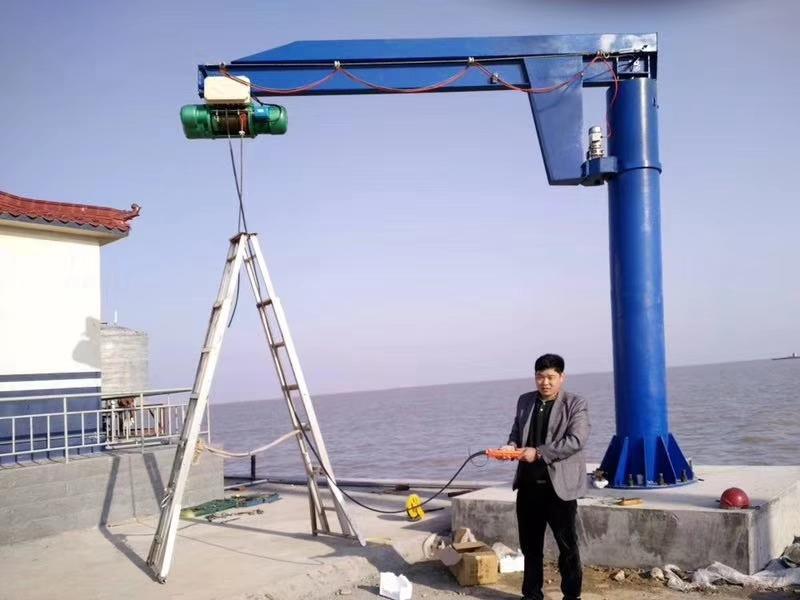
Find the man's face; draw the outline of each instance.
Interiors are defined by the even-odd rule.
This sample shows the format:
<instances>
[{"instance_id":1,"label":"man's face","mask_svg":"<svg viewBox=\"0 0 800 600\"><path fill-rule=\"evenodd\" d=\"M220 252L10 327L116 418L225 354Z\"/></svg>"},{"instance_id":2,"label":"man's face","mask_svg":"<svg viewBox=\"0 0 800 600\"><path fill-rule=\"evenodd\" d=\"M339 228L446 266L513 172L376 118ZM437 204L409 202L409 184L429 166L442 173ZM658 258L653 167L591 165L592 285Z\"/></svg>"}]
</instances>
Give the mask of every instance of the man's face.
<instances>
[{"instance_id":1,"label":"man's face","mask_svg":"<svg viewBox=\"0 0 800 600\"><path fill-rule=\"evenodd\" d=\"M557 395L561 388L565 379L565 375L563 373L559 373L554 369L550 368L542 371L537 371L535 374L535 380L538 391L543 397L548 398Z\"/></svg>"}]
</instances>

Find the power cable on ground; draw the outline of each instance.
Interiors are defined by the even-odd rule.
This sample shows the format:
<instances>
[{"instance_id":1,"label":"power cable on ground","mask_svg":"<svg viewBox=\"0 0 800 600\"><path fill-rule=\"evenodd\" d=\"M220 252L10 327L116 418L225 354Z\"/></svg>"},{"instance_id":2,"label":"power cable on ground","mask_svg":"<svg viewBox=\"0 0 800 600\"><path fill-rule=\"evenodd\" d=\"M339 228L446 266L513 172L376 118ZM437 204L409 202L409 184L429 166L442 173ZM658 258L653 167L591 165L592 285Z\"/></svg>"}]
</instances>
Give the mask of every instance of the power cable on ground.
<instances>
[{"instance_id":1,"label":"power cable on ground","mask_svg":"<svg viewBox=\"0 0 800 600\"><path fill-rule=\"evenodd\" d=\"M437 492L420 503L417 507L424 506L442 494L453 482L470 461L479 456L485 455L485 451L481 450L470 454L444 486L440 488ZM334 484L345 497L361 507L374 512L384 514L402 514L407 512L407 509L395 510L389 510L381 509L366 505L353 497L336 484ZM304 429L301 429L303 436L317 460L321 469L330 482L335 481L335 477L328 473L313 443ZM295 410L290 404L290 409L299 420Z\"/></svg>"}]
</instances>

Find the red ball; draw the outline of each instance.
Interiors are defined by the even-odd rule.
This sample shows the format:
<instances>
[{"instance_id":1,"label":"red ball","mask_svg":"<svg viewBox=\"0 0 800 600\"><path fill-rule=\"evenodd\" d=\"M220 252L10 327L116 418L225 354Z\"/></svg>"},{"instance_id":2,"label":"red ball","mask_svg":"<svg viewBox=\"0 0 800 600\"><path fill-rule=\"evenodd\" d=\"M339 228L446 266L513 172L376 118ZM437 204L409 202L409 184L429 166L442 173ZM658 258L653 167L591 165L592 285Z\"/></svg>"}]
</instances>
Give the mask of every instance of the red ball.
<instances>
[{"instance_id":1,"label":"red ball","mask_svg":"<svg viewBox=\"0 0 800 600\"><path fill-rule=\"evenodd\" d=\"M750 507L750 503L748 495L741 488L733 487L725 490L720 499L720 508L727 509L741 509Z\"/></svg>"}]
</instances>

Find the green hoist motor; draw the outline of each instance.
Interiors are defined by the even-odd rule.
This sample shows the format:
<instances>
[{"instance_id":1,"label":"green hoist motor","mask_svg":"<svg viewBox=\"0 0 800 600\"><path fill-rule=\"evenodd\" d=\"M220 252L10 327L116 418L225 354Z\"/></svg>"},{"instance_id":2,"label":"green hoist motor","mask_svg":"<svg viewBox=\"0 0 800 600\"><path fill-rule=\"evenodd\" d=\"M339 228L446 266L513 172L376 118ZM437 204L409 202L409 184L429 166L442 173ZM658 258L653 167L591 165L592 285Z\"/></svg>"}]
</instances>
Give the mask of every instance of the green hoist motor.
<instances>
[{"instance_id":1,"label":"green hoist motor","mask_svg":"<svg viewBox=\"0 0 800 600\"><path fill-rule=\"evenodd\" d=\"M210 105L186 105L181 108L180 116L184 132L188 139L211 139L243 136L253 138L260 134L267 134L278 135L283 134L287 131L288 117L285 107L277 105L266 104L264 105L228 108Z\"/></svg>"}]
</instances>

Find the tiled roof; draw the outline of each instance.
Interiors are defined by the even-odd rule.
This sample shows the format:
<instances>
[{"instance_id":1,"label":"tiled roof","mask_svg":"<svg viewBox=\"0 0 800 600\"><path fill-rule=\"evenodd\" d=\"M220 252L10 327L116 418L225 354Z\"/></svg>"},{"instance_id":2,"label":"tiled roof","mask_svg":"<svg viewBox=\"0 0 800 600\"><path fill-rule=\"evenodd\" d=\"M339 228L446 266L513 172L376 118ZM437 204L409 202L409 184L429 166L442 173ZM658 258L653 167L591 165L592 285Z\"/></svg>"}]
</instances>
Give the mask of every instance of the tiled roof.
<instances>
[{"instance_id":1,"label":"tiled roof","mask_svg":"<svg viewBox=\"0 0 800 600\"><path fill-rule=\"evenodd\" d=\"M114 233L119 232L125 234L130 230L130 221L139 215L140 207L133 203L129 211L105 207L40 200L25 198L0 191L0 216L8 215L17 220L40 220L57 225L76 226L88 226L92 228L109 230Z\"/></svg>"}]
</instances>

